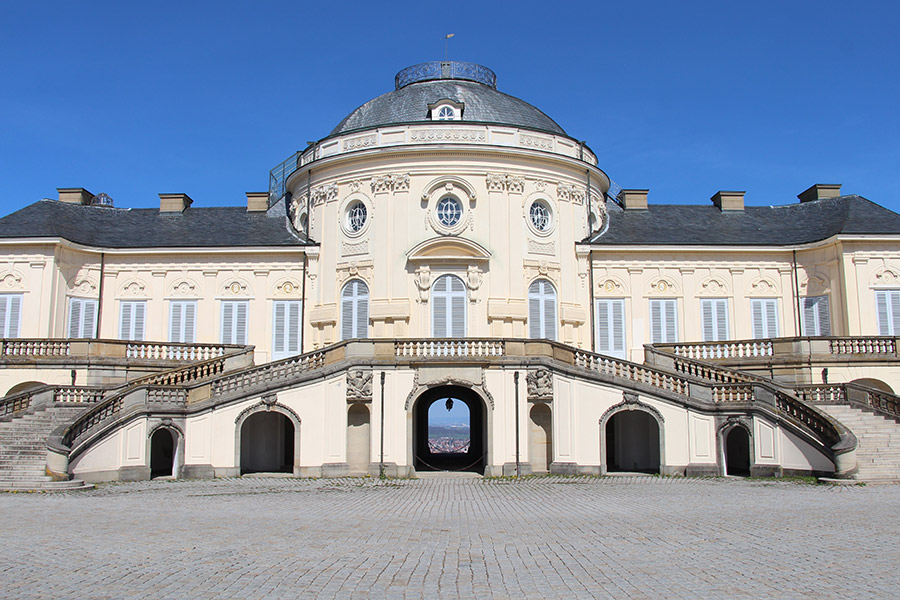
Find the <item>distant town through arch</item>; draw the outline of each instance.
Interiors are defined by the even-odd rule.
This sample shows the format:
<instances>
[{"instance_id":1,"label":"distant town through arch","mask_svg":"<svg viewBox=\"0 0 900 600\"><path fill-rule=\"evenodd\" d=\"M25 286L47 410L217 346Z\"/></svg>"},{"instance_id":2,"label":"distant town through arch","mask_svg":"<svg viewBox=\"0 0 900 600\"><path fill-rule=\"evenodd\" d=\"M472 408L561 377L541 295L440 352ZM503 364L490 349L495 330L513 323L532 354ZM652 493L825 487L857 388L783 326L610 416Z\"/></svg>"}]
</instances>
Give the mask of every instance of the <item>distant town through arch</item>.
<instances>
[{"instance_id":1,"label":"distant town through arch","mask_svg":"<svg viewBox=\"0 0 900 600\"><path fill-rule=\"evenodd\" d=\"M486 406L476 392L461 386L442 386L428 390L417 399L413 407L413 448L414 468L418 471L467 471L483 473L485 468L485 455L487 447Z\"/></svg>"}]
</instances>

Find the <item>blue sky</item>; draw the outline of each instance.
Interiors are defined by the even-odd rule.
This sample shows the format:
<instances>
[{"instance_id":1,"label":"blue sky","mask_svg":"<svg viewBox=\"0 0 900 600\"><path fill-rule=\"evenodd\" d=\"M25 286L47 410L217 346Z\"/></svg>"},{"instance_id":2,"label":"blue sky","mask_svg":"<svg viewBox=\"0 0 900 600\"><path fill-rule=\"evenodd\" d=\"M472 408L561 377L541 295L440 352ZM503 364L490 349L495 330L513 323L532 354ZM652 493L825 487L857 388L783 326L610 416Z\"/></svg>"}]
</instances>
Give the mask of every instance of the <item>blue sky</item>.
<instances>
[{"instance_id":1,"label":"blue sky","mask_svg":"<svg viewBox=\"0 0 900 600\"><path fill-rule=\"evenodd\" d=\"M470 412L468 407L464 402L457 400L454 401L452 408L448 411L446 407L446 399L441 399L430 405L428 413L428 420L429 424L434 426L449 425L470 425Z\"/></svg>"},{"instance_id":2,"label":"blue sky","mask_svg":"<svg viewBox=\"0 0 900 600\"><path fill-rule=\"evenodd\" d=\"M796 203L796 195L814 183L842 183L844 193L857 193L900 212L900 36L896 36L900 7L890 2L508 2L323 3L315 2L44 2L0 3L0 164L2 215L44 197L56 198L56 187L82 187L111 195L120 207L158 206L158 193L185 192L200 206L244 204L244 192L265 190L268 170L310 141L322 138L354 107L393 88L393 75L404 66L444 57L443 34L453 32L449 58L482 63L497 71L499 89L536 105L597 152L601 166L621 187L650 188L650 203L706 203L717 190L746 190L748 205Z\"/></svg>"}]
</instances>

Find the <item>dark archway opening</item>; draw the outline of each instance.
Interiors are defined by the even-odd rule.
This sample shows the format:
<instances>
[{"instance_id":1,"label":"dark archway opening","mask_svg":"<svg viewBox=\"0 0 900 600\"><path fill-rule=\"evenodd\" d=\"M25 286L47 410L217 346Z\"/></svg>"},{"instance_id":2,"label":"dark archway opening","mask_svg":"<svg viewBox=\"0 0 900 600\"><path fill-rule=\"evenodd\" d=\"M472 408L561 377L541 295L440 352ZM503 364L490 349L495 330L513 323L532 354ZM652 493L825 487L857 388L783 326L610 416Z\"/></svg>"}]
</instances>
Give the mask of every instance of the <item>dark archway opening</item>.
<instances>
[{"instance_id":1,"label":"dark archway opening","mask_svg":"<svg viewBox=\"0 0 900 600\"><path fill-rule=\"evenodd\" d=\"M629 472L660 473L660 435L658 423L649 413L639 410L625 410L615 414L606 422L606 460L608 472Z\"/></svg>"},{"instance_id":2,"label":"dark archway opening","mask_svg":"<svg viewBox=\"0 0 900 600\"><path fill-rule=\"evenodd\" d=\"M294 443L295 429L293 423L284 415L274 410L253 414L245 420L241 428L241 474L263 472L269 473L273 472L292 473L294 460Z\"/></svg>"},{"instance_id":3,"label":"dark archway opening","mask_svg":"<svg viewBox=\"0 0 900 600\"><path fill-rule=\"evenodd\" d=\"M730 429L726 435L725 440L725 452L726 474L736 476L749 476L751 463L750 458L750 441L748 432L742 427L736 426Z\"/></svg>"},{"instance_id":4,"label":"dark archway opening","mask_svg":"<svg viewBox=\"0 0 900 600\"><path fill-rule=\"evenodd\" d=\"M460 386L444 386L426 391L415 403L413 411L413 448L414 468L418 471L467 471L483 473L486 465L487 433L486 421L487 415L485 404L477 394L471 390ZM467 419L468 423L461 422Z\"/></svg>"},{"instance_id":5,"label":"dark archway opening","mask_svg":"<svg viewBox=\"0 0 900 600\"><path fill-rule=\"evenodd\" d=\"M158 477L169 477L173 475L174 468L175 440L173 435L167 428L159 428L152 434L150 442L150 470L151 478Z\"/></svg>"}]
</instances>

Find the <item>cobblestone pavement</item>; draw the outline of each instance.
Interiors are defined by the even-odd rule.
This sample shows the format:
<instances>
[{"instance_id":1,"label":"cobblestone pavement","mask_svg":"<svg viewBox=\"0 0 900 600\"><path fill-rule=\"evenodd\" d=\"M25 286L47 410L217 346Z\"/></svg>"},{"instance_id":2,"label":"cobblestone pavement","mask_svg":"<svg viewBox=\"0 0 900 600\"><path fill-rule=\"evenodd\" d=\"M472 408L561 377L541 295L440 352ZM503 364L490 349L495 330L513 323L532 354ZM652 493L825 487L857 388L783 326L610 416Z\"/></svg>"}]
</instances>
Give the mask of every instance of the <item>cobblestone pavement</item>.
<instances>
[{"instance_id":1,"label":"cobblestone pavement","mask_svg":"<svg viewBox=\"0 0 900 600\"><path fill-rule=\"evenodd\" d=\"M7 598L490 598L884 598L900 596L900 486L834 487L794 483L708 479L543 477L518 481L450 478L384 481L361 479L306 480L250 478L207 481L159 481L104 485L93 491L58 494L0 494L0 596Z\"/></svg>"}]
</instances>

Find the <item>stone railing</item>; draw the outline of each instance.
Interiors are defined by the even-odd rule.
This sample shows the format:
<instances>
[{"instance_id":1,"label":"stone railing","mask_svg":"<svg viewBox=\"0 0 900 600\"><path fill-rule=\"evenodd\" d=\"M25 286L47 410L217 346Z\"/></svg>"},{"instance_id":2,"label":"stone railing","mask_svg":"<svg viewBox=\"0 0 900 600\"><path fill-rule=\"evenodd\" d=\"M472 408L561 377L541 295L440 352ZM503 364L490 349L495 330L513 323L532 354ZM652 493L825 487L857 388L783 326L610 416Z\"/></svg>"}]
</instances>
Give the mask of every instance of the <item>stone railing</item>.
<instances>
[{"instance_id":1,"label":"stone railing","mask_svg":"<svg viewBox=\"0 0 900 600\"><path fill-rule=\"evenodd\" d=\"M744 340L742 341L730 341L674 344L659 346L669 350L678 356L686 358L706 360L711 359L744 358L752 357L773 356L773 345L771 340Z\"/></svg>"},{"instance_id":2,"label":"stone railing","mask_svg":"<svg viewBox=\"0 0 900 600\"><path fill-rule=\"evenodd\" d=\"M33 398L36 394L45 390L46 386L41 387L29 390L2 398L0 401L0 418L15 414L27 410L31 407Z\"/></svg>"},{"instance_id":3,"label":"stone railing","mask_svg":"<svg viewBox=\"0 0 900 600\"><path fill-rule=\"evenodd\" d=\"M803 385L797 387L797 396L809 404L845 404L871 410L879 414L900 420L900 396L854 383Z\"/></svg>"},{"instance_id":4,"label":"stone railing","mask_svg":"<svg viewBox=\"0 0 900 600\"><path fill-rule=\"evenodd\" d=\"M224 356L229 349L240 348L236 346L191 344L141 342L128 342L126 353L127 358L137 358L159 360L206 360Z\"/></svg>"},{"instance_id":5,"label":"stone railing","mask_svg":"<svg viewBox=\"0 0 900 600\"><path fill-rule=\"evenodd\" d=\"M125 392L120 392L104 402L99 404L95 409L83 414L64 430L62 434L62 444L67 447L71 447L72 443L93 427L120 413L124 405Z\"/></svg>"},{"instance_id":6,"label":"stone railing","mask_svg":"<svg viewBox=\"0 0 900 600\"><path fill-rule=\"evenodd\" d=\"M852 338L827 338L829 345L829 352L834 355L877 354L885 354L893 356L897 356L897 347L896 338L878 337L856 337Z\"/></svg>"},{"instance_id":7,"label":"stone railing","mask_svg":"<svg viewBox=\"0 0 900 600\"><path fill-rule=\"evenodd\" d=\"M776 406L782 414L786 415L795 421L801 423L813 432L831 448L842 440L841 432L828 417L810 405L801 400L778 390L775 395ZM853 448L856 444L855 438L853 439ZM850 433L848 437L853 437Z\"/></svg>"},{"instance_id":8,"label":"stone railing","mask_svg":"<svg viewBox=\"0 0 900 600\"><path fill-rule=\"evenodd\" d=\"M717 385L712 387L712 401L718 404L731 403L751 403L754 399L754 391L752 385Z\"/></svg>"},{"instance_id":9,"label":"stone railing","mask_svg":"<svg viewBox=\"0 0 900 600\"><path fill-rule=\"evenodd\" d=\"M268 382L285 380L322 367L325 363L326 351L322 350L309 353L251 368L239 372L215 379L211 384L211 390L213 394L217 395L249 389Z\"/></svg>"},{"instance_id":10,"label":"stone railing","mask_svg":"<svg viewBox=\"0 0 900 600\"><path fill-rule=\"evenodd\" d=\"M488 339L435 339L431 340L399 340L394 342L394 355L398 358L430 358L453 357L497 357L505 355L505 344L504 340Z\"/></svg>"},{"instance_id":11,"label":"stone railing","mask_svg":"<svg viewBox=\"0 0 900 600\"><path fill-rule=\"evenodd\" d=\"M0 418L7 417L34 408L46 407L52 403L67 404L93 404L101 401L106 388L94 386L47 385L41 385L34 388L12 395L0 398ZM34 402L38 397L41 402Z\"/></svg>"},{"instance_id":12,"label":"stone railing","mask_svg":"<svg viewBox=\"0 0 900 600\"><path fill-rule=\"evenodd\" d=\"M70 404L74 403L89 404L93 404L99 402L103 399L105 388L101 387L75 386L66 385L68 386L55 386L53 400L57 403L63 403Z\"/></svg>"},{"instance_id":13,"label":"stone railing","mask_svg":"<svg viewBox=\"0 0 900 600\"><path fill-rule=\"evenodd\" d=\"M574 353L574 364L589 370L613 376L627 379L634 382L651 386L668 392L672 392L680 395L688 395L690 386L688 379L660 370L608 356L577 350Z\"/></svg>"},{"instance_id":14,"label":"stone railing","mask_svg":"<svg viewBox=\"0 0 900 600\"><path fill-rule=\"evenodd\" d=\"M187 390L180 387L149 387L147 390L147 402L151 404L157 404L161 403L170 404L178 404L182 405L186 403L187 397Z\"/></svg>"},{"instance_id":15,"label":"stone railing","mask_svg":"<svg viewBox=\"0 0 900 600\"><path fill-rule=\"evenodd\" d=\"M70 340L50 339L2 339L0 342L0 357L45 357L49 356L56 357L68 356L70 348Z\"/></svg>"}]
</instances>

